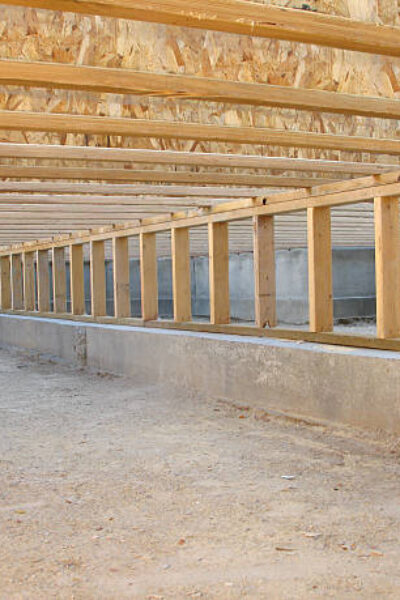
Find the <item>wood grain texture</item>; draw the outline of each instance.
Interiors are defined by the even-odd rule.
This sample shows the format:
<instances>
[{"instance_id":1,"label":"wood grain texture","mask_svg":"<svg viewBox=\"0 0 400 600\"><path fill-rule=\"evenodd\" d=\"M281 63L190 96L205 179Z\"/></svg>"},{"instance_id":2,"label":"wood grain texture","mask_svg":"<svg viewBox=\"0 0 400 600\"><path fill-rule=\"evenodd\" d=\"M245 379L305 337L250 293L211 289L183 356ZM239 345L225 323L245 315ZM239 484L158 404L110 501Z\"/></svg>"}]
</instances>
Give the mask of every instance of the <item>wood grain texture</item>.
<instances>
[{"instance_id":1,"label":"wood grain texture","mask_svg":"<svg viewBox=\"0 0 400 600\"><path fill-rule=\"evenodd\" d=\"M141 301L142 319L145 321L158 319L158 291L157 268L157 259L156 236L154 233L140 233L140 263L141 285Z\"/></svg>"},{"instance_id":2,"label":"wood grain texture","mask_svg":"<svg viewBox=\"0 0 400 600\"><path fill-rule=\"evenodd\" d=\"M106 315L106 286L105 263L104 241L90 241L90 272L91 294L91 313L93 317Z\"/></svg>"},{"instance_id":3,"label":"wood grain texture","mask_svg":"<svg viewBox=\"0 0 400 600\"><path fill-rule=\"evenodd\" d=\"M53 311L56 313L66 313L66 276L65 253L64 247L52 247L52 272L53 294Z\"/></svg>"},{"instance_id":4,"label":"wood grain texture","mask_svg":"<svg viewBox=\"0 0 400 600\"><path fill-rule=\"evenodd\" d=\"M172 229L171 234L172 275L173 293L173 302L174 320L178 322L184 322L192 320L191 297L191 278L190 243L189 228L183 228L181 229Z\"/></svg>"},{"instance_id":5,"label":"wood grain texture","mask_svg":"<svg viewBox=\"0 0 400 600\"><path fill-rule=\"evenodd\" d=\"M209 285L210 307L210 322L213 324L226 324L230 322L230 305L229 282L229 234L228 223L222 222L210 223L208 226L209 248Z\"/></svg>"},{"instance_id":6,"label":"wood grain texture","mask_svg":"<svg viewBox=\"0 0 400 600\"><path fill-rule=\"evenodd\" d=\"M113 262L113 274L114 296L114 314L116 318L128 317L131 315L130 292L130 271L129 258L128 237L122 237L120 238L114 238L112 242Z\"/></svg>"},{"instance_id":7,"label":"wood grain texture","mask_svg":"<svg viewBox=\"0 0 400 600\"><path fill-rule=\"evenodd\" d=\"M23 257L23 279L24 301L24 309L28 311L34 311L36 303L35 294L35 273L34 256L34 252L24 252Z\"/></svg>"},{"instance_id":8,"label":"wood grain texture","mask_svg":"<svg viewBox=\"0 0 400 600\"><path fill-rule=\"evenodd\" d=\"M265 326L272 327L277 326L276 303L276 280L274 230L274 216L258 216L253 218L254 238L254 251L253 249L254 263L255 293L255 322L257 327L264 328Z\"/></svg>"},{"instance_id":9,"label":"wood grain texture","mask_svg":"<svg viewBox=\"0 0 400 600\"><path fill-rule=\"evenodd\" d=\"M378 338L398 337L400 333L400 237L399 202L398 197L377 197L374 202L375 218L375 263L376 285L377 333Z\"/></svg>"},{"instance_id":10,"label":"wood grain texture","mask_svg":"<svg viewBox=\"0 0 400 600\"><path fill-rule=\"evenodd\" d=\"M71 308L72 315L80 315L85 314L85 297L84 274L84 263L83 244L71 244L69 247L70 271L70 286Z\"/></svg>"},{"instance_id":11,"label":"wood grain texture","mask_svg":"<svg viewBox=\"0 0 400 600\"><path fill-rule=\"evenodd\" d=\"M0 259L0 305L3 310L9 310L11 307L11 280L10 257L8 256L2 256Z\"/></svg>"},{"instance_id":12,"label":"wood grain texture","mask_svg":"<svg viewBox=\"0 0 400 600\"><path fill-rule=\"evenodd\" d=\"M331 219L329 207L307 208L308 226L308 269L309 291L309 309L310 331L315 332L328 332L333 330L333 301L332 278L332 255L331 232Z\"/></svg>"}]
</instances>

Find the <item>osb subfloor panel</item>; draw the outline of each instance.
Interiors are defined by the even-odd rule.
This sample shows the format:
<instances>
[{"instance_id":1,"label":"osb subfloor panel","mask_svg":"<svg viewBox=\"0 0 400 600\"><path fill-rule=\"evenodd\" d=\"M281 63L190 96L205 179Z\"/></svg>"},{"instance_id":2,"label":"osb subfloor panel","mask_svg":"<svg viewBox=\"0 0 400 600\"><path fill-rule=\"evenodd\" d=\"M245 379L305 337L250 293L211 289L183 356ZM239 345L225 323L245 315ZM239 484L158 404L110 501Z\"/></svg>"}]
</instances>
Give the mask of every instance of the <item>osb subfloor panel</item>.
<instances>
[{"instance_id":1,"label":"osb subfloor panel","mask_svg":"<svg viewBox=\"0 0 400 600\"><path fill-rule=\"evenodd\" d=\"M400 472L398 448L394 440L363 434L354 430L312 425L272 418L245 409L246 397L241 408L220 400L195 397L121 378L75 371L71 368L0 350L0 598L37 600L162 599L206 598L224 599L399 598Z\"/></svg>"}]
</instances>

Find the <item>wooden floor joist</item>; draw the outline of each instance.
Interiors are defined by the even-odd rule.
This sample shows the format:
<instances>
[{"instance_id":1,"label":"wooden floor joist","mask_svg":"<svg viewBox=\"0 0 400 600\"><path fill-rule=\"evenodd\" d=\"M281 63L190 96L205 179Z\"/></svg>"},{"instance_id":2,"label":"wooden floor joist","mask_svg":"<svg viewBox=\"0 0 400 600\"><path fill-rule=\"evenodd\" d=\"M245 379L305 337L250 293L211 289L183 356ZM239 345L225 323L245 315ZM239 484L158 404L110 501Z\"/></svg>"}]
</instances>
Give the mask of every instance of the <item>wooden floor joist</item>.
<instances>
[{"instance_id":1,"label":"wooden floor joist","mask_svg":"<svg viewBox=\"0 0 400 600\"><path fill-rule=\"evenodd\" d=\"M279 147L319 148L320 149L400 155L400 141L396 139L373 138L275 129L244 126L238 127L182 122L157 121L153 120L50 113L40 113L24 111L5 111L0 111L0 129L15 131L33 131L67 133L75 133L87 135L113 135L125 137L179 139L242 144L273 145Z\"/></svg>"},{"instance_id":2,"label":"wooden floor joist","mask_svg":"<svg viewBox=\"0 0 400 600\"><path fill-rule=\"evenodd\" d=\"M37 63L18 61L0 60L0 85L18 85L26 87L79 90L101 93L107 92L111 93L158 96L167 98L186 99L293 109L395 119L400 119L400 101L395 99L363 96L309 89L299 89L294 87L242 82L177 75L135 71L130 69L93 67L41 62Z\"/></svg>"},{"instance_id":3,"label":"wooden floor joist","mask_svg":"<svg viewBox=\"0 0 400 600\"><path fill-rule=\"evenodd\" d=\"M347 18L298 9L286 8L239 0L215 0L211 3L206 0L128 0L79 0L3 0L5 5L15 5L129 19L232 33L300 42L384 55L400 56L400 41L399 28L390 26L357 21Z\"/></svg>"},{"instance_id":4,"label":"wooden floor joist","mask_svg":"<svg viewBox=\"0 0 400 600\"><path fill-rule=\"evenodd\" d=\"M164 164L184 166L195 166L227 168L268 169L273 170L357 174L372 174L393 170L400 167L396 164L332 160L297 158L290 158L275 156L265 156L234 154L194 152L190 152L167 150L156 150L129 148L114 148L87 146L71 146L54 144L0 143L0 158L24 158L44 160L60 160L114 162L156 164Z\"/></svg>"},{"instance_id":5,"label":"wooden floor joist","mask_svg":"<svg viewBox=\"0 0 400 600\"><path fill-rule=\"evenodd\" d=\"M0 178L39 179L86 180L148 182L180 183L197 185L202 184L235 186L284 187L309 187L336 180L318 178L302 177L286 177L262 175L248 175L224 173L203 172L203 173L165 171L159 170L148 170L138 171L131 169L97 169L65 167L21 166L0 166Z\"/></svg>"}]
</instances>

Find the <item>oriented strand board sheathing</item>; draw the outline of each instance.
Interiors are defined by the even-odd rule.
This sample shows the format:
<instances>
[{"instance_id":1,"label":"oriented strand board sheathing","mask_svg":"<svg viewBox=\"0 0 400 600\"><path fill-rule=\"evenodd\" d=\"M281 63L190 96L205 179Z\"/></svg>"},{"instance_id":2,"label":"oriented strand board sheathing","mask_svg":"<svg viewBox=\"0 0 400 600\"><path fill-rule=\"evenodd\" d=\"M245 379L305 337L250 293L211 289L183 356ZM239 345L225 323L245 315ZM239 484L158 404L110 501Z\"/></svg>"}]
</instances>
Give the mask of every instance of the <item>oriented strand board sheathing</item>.
<instances>
[{"instance_id":1,"label":"oriented strand board sheathing","mask_svg":"<svg viewBox=\"0 0 400 600\"><path fill-rule=\"evenodd\" d=\"M0 57L131 68L168 73L184 73L196 75L371 95L399 98L400 82L400 60L286 42L164 26L145 23L3 6L0 10ZM337 115L237 106L169 99L154 99L106 94L99 95L75 92L2 88L0 95L0 109L45 111L201 122L235 126L250 125L354 135L397 137L396 121L349 117ZM338 152L240 146L218 143L129 139L34 133L1 132L1 140L109 145L193 150L266 153L280 155L338 158ZM397 0L347 0L297 1L275 0L270 3L283 6L300 7L305 4L313 10L390 24L399 23ZM340 158L361 160L363 156L342 152Z\"/></svg>"}]
</instances>

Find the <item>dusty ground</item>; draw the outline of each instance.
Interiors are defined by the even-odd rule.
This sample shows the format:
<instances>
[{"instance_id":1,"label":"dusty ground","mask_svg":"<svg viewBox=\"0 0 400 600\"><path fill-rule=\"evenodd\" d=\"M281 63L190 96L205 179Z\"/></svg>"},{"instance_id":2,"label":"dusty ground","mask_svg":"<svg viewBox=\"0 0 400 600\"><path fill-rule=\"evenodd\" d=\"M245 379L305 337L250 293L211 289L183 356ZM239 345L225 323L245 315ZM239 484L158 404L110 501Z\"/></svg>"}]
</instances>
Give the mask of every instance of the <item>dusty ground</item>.
<instances>
[{"instance_id":1,"label":"dusty ground","mask_svg":"<svg viewBox=\"0 0 400 600\"><path fill-rule=\"evenodd\" d=\"M71 368L0 350L0 598L6 600L194 599L295 599L400 598L400 499L400 470L397 440L373 437L350 429L306 425L263 415L240 407L234 407L221 400L195 397L145 385L126 379L75 371Z\"/></svg>"}]
</instances>

